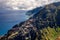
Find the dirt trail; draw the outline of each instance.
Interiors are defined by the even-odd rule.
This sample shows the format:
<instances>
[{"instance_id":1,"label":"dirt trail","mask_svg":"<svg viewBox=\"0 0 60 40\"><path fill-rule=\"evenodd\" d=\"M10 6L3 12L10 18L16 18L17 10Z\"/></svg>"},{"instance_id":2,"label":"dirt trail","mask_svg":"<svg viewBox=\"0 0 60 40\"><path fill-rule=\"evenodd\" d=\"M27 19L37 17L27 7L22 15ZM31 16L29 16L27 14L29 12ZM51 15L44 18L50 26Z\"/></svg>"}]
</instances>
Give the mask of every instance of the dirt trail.
<instances>
[{"instance_id":1,"label":"dirt trail","mask_svg":"<svg viewBox=\"0 0 60 40\"><path fill-rule=\"evenodd\" d=\"M60 40L60 36L59 35L56 39L56 40Z\"/></svg>"}]
</instances>

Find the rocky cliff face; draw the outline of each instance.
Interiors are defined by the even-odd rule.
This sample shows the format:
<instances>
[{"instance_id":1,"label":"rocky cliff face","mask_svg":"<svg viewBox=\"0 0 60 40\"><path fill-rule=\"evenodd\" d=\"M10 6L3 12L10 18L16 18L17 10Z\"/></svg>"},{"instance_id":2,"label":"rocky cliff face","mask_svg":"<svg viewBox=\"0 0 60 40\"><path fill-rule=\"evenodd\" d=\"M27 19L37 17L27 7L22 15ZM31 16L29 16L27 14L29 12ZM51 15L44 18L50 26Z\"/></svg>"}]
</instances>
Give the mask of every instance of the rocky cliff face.
<instances>
[{"instance_id":1,"label":"rocky cliff face","mask_svg":"<svg viewBox=\"0 0 60 40\"><path fill-rule=\"evenodd\" d=\"M12 29L7 32L7 34L5 34L2 38L1 36L0 40L57 40L57 38L60 34L60 26L59 28L60 24L60 18L59 20L60 16L60 2L56 3L55 3L47 5L41 10L37 12L37 13L27 20L18 24L15 25L15 27L14 25Z\"/></svg>"}]
</instances>

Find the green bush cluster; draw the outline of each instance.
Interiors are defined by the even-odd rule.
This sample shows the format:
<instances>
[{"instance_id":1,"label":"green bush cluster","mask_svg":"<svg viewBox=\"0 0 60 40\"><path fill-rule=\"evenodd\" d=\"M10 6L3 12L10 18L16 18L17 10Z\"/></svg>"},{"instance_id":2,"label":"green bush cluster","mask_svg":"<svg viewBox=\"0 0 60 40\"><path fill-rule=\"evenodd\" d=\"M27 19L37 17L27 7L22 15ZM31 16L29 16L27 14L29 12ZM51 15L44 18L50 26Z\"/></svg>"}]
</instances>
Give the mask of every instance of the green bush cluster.
<instances>
[{"instance_id":1,"label":"green bush cluster","mask_svg":"<svg viewBox=\"0 0 60 40\"><path fill-rule=\"evenodd\" d=\"M41 40L55 40L57 37L58 36L60 35L60 27L55 28L57 29L54 28L49 27L45 28L44 27L41 31L40 29L41 35Z\"/></svg>"}]
</instances>

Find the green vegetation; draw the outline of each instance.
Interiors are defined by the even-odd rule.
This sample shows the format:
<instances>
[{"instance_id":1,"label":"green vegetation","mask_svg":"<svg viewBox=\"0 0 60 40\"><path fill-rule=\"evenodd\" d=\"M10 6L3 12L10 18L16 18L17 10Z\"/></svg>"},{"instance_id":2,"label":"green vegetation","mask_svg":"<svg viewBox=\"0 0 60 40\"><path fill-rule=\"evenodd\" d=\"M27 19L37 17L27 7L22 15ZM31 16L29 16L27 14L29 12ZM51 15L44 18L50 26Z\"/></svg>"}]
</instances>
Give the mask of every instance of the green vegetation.
<instances>
[{"instance_id":1,"label":"green vegetation","mask_svg":"<svg viewBox=\"0 0 60 40\"><path fill-rule=\"evenodd\" d=\"M56 39L59 34L60 36L60 28L58 26L55 30L55 28L48 27L46 28L45 28L41 30L40 31L42 35L41 36L41 40L55 40Z\"/></svg>"}]
</instances>

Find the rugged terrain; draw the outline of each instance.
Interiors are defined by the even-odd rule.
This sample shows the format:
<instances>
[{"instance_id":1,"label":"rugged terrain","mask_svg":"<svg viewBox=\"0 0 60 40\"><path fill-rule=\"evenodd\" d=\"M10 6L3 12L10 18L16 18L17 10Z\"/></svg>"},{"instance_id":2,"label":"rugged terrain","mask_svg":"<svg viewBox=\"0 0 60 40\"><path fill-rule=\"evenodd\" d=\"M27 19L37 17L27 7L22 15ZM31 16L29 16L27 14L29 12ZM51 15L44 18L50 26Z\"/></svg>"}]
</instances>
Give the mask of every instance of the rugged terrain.
<instances>
[{"instance_id":1,"label":"rugged terrain","mask_svg":"<svg viewBox=\"0 0 60 40\"><path fill-rule=\"evenodd\" d=\"M9 30L7 33L7 34L5 34L4 36L0 37L0 40L60 40L60 2L55 3L47 5L45 7L44 6L42 10L39 10L35 15L31 16L32 17L25 21L15 25L15 26L14 25L12 29ZM32 11L36 9L33 9ZM36 8L37 9L37 8ZM28 13L29 13L29 12ZM33 12L32 13L33 13Z\"/></svg>"}]
</instances>

